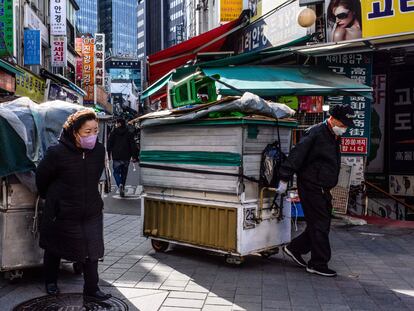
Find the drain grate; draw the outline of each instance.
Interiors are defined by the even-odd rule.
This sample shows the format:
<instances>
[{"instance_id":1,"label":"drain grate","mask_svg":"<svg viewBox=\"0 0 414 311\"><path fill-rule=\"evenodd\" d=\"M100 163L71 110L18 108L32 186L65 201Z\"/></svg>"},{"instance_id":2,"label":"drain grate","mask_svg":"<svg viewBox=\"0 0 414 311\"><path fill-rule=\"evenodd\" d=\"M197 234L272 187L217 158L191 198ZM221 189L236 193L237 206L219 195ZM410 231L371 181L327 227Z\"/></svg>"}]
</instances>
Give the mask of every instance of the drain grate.
<instances>
[{"instance_id":1,"label":"drain grate","mask_svg":"<svg viewBox=\"0 0 414 311\"><path fill-rule=\"evenodd\" d=\"M44 296L32 299L20 304L13 309L13 311L127 311L128 307L123 301L117 298L113 297L103 302L85 302L82 294L74 293L70 293L68 294L61 294L57 296Z\"/></svg>"}]
</instances>

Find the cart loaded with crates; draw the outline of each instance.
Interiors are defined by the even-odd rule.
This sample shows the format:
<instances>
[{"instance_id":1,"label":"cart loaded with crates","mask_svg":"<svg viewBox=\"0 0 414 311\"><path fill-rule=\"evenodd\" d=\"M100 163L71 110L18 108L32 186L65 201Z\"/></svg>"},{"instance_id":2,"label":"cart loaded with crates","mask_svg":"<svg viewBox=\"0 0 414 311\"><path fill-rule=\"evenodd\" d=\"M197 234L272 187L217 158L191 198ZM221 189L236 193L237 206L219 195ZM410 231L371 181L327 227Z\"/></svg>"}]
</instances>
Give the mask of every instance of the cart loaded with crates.
<instances>
[{"instance_id":1,"label":"cart loaded with crates","mask_svg":"<svg viewBox=\"0 0 414 311\"><path fill-rule=\"evenodd\" d=\"M37 194L35 183L35 168L49 146L56 143L61 132L62 127L68 116L85 107L61 101L54 101L41 104L36 104L28 98L20 98L13 101L0 104L0 224L0 272L5 272L5 277L11 280L23 277L23 269L41 266L43 259L43 251L39 246L38 240L39 226L41 219L41 201ZM73 263L75 272L80 273L80 265ZM102 184L107 179L103 175Z\"/></svg>"},{"instance_id":2,"label":"cart loaded with crates","mask_svg":"<svg viewBox=\"0 0 414 311\"><path fill-rule=\"evenodd\" d=\"M298 124L292 117L296 111L285 105L262 99L274 99L278 96L299 95L332 96L357 94L370 95L371 88L323 68L308 66L259 66L241 65L224 67L192 67L175 69L144 91L140 99L148 98L166 86L167 109L145 115L136 120L141 130L140 178L144 193L141 201L143 228L143 235L150 238L155 251L165 251L171 243L209 250L223 254L229 263L241 263L246 255L257 253L267 256L277 251L279 246L291 241L291 205L298 206L297 198L291 202L290 195L284 197L276 193L277 181L277 168L291 147L292 131ZM297 218L299 209L293 208Z\"/></svg>"},{"instance_id":3,"label":"cart loaded with crates","mask_svg":"<svg viewBox=\"0 0 414 311\"><path fill-rule=\"evenodd\" d=\"M246 255L257 253L268 256L278 251L278 246L289 242L291 230L290 201L275 194L275 185L261 181L261 171L263 151L268 145L281 146L281 152L288 153L291 142L291 130L297 123L291 118L293 111L285 105L268 102L249 92L240 97L228 97L221 100L192 108L164 111L146 115L138 119L141 130L140 176L144 191L142 198L143 235L151 238L153 248L157 251L165 251L171 243L204 249L224 254L227 262L237 264L241 263Z\"/></svg>"}]
</instances>

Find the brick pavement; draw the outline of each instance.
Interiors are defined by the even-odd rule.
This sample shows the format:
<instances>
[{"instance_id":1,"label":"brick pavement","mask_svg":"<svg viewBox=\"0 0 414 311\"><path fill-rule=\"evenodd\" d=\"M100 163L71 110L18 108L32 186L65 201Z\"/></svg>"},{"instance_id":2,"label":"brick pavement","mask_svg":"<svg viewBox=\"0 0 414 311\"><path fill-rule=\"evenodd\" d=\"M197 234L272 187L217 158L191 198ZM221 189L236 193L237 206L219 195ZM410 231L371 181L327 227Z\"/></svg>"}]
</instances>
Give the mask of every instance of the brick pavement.
<instances>
[{"instance_id":1,"label":"brick pavement","mask_svg":"<svg viewBox=\"0 0 414 311\"><path fill-rule=\"evenodd\" d=\"M130 310L153 311L175 311L210 310L219 311L242 310L296 310L351 311L376 310L414 310L414 247L413 230L401 229L386 229L372 226L350 227L334 222L331 238L333 249L332 267L338 271L339 277L331 279L310 275L295 265L280 253L266 260L258 256L249 256L242 267L234 267L225 265L222 257L196 250L179 247L172 248L167 254L155 253L146 239L139 236L141 224L139 216L105 215L106 258L100 265L101 286L129 304ZM13 306L20 302L43 294L43 285L41 281L41 271L27 275L23 281L16 285L9 285L5 282L0 282L0 310L11 310ZM82 277L63 271L60 283L61 291L70 292L81 291Z\"/></svg>"}]
</instances>

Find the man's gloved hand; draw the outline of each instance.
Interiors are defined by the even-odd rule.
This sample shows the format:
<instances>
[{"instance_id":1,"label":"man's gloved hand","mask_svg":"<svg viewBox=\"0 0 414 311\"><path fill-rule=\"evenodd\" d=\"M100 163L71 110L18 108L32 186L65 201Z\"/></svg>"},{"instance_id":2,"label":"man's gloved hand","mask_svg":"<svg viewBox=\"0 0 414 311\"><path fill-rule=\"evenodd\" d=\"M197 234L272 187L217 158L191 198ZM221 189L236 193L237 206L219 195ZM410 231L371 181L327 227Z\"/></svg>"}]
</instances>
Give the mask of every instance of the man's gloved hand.
<instances>
[{"instance_id":1,"label":"man's gloved hand","mask_svg":"<svg viewBox=\"0 0 414 311\"><path fill-rule=\"evenodd\" d=\"M283 194L287 192L288 183L283 181L280 181L277 189L276 190L279 194Z\"/></svg>"}]
</instances>

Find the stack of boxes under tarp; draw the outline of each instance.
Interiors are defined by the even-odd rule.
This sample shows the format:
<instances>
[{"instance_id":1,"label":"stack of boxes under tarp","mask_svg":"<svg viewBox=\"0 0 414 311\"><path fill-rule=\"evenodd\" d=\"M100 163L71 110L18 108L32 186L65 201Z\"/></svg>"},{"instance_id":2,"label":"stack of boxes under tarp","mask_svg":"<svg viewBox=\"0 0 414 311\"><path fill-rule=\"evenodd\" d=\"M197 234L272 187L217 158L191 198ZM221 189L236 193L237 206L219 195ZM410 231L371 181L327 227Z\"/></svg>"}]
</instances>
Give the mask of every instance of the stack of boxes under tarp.
<instances>
[{"instance_id":1,"label":"stack of boxes under tarp","mask_svg":"<svg viewBox=\"0 0 414 311\"><path fill-rule=\"evenodd\" d=\"M229 261L239 260L245 255L260 252L264 254L274 251L280 245L290 241L290 203L281 204L282 209L276 213L275 209L270 207L275 194L271 192L265 192L262 205L258 182L263 149L280 137L281 149L288 154L291 142L291 129L296 126L296 122L288 119L293 113L287 106L268 102L250 93L246 93L240 98L230 98L214 103L188 109L163 111L146 115L138 120L141 131L141 184L144 188L142 208L145 236L151 237L155 250L164 250L170 242L212 250L226 254Z\"/></svg>"}]
</instances>

